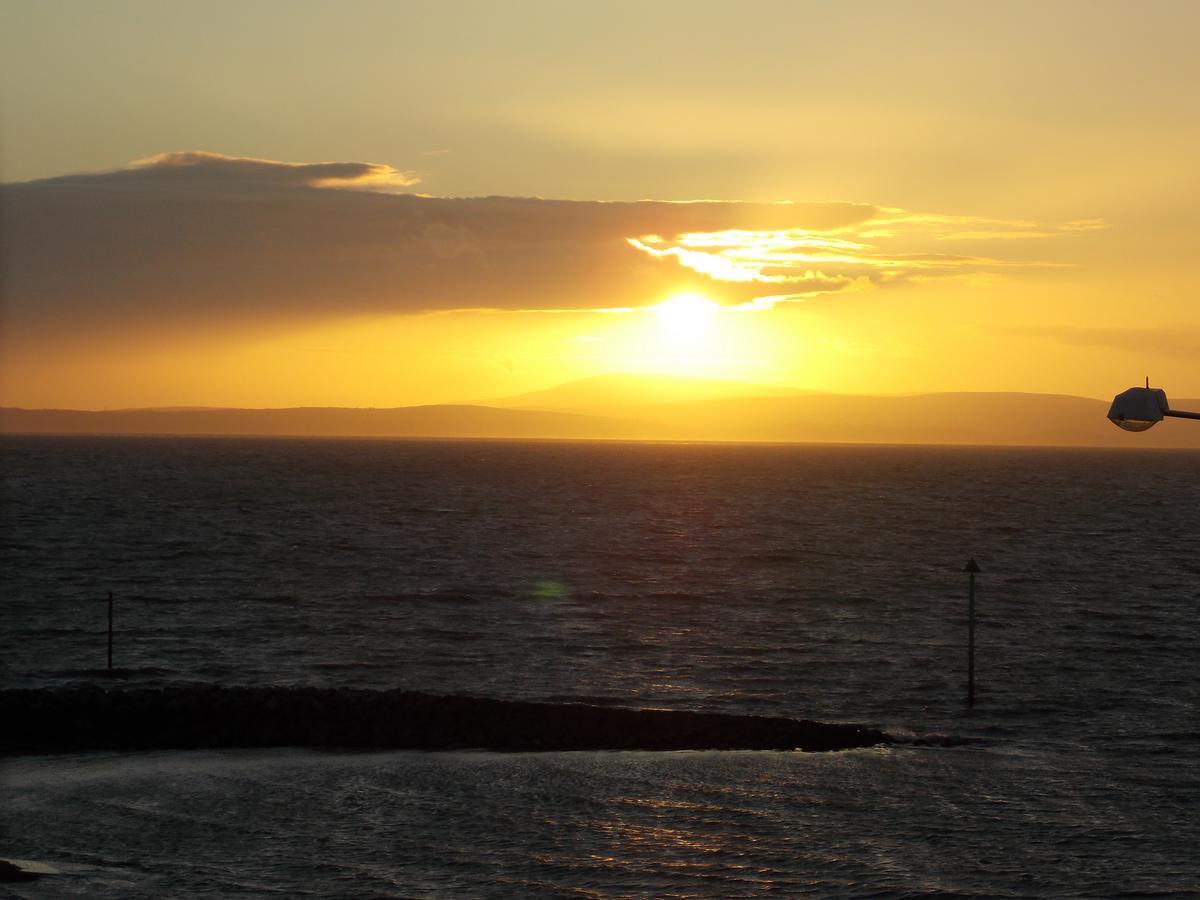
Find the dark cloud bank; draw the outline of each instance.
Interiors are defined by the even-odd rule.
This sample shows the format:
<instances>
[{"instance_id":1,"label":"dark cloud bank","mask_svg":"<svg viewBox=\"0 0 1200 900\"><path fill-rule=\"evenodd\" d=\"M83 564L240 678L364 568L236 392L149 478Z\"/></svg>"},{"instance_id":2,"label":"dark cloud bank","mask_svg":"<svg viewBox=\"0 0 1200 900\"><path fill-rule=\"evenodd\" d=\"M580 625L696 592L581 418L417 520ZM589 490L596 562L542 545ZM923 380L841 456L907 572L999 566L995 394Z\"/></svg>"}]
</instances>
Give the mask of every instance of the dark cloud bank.
<instances>
[{"instance_id":1,"label":"dark cloud bank","mask_svg":"<svg viewBox=\"0 0 1200 900\"><path fill-rule=\"evenodd\" d=\"M676 259L652 257L627 244L629 237L731 229L837 229L862 224L878 213L871 205L845 203L756 204L728 202L597 202L498 197L452 199L358 189L411 185L413 178L383 165L360 163L291 164L197 153L163 155L114 172L66 176L2 187L3 295L6 327L40 331L116 328L237 320L283 320L371 313L411 313L461 308L578 309L652 304L674 289L697 289L730 302L774 292L766 284L717 282L681 266Z\"/></svg>"}]
</instances>

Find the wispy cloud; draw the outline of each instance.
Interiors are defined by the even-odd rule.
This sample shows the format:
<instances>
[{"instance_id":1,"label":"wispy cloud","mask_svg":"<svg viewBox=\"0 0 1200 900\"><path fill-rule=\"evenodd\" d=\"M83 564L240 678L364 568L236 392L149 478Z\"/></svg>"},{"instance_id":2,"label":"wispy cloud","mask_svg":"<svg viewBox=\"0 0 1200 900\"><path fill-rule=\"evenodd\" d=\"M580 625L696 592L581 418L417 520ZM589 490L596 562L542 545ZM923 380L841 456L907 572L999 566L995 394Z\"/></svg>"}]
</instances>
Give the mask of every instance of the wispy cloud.
<instances>
[{"instance_id":1,"label":"wispy cloud","mask_svg":"<svg viewBox=\"0 0 1200 900\"><path fill-rule=\"evenodd\" d=\"M1059 267L1061 263L1037 257L958 254L912 249L915 244L934 246L936 241L1001 242L1059 237L1108 227L1100 220L1083 220L1054 226L1025 221L906 212L900 209L880 208L871 218L836 229L816 230L797 228L772 231L728 230L716 232L697 232L668 236L648 234L628 239L631 246L657 259L669 259L718 281L791 287L791 299L804 299L820 293L843 290L851 285L880 287L908 280L932 280L940 277L996 280L1005 270ZM788 295L775 294L775 301L788 299Z\"/></svg>"}]
</instances>

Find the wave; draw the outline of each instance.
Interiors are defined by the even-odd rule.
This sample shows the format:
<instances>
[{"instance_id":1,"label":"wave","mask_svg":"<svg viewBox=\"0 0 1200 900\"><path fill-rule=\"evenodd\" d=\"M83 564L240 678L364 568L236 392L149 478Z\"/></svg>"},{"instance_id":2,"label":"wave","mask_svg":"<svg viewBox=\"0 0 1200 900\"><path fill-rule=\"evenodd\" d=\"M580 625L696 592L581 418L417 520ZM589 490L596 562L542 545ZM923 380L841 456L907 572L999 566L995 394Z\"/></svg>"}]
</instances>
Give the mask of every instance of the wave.
<instances>
[{"instance_id":1,"label":"wave","mask_svg":"<svg viewBox=\"0 0 1200 900\"><path fill-rule=\"evenodd\" d=\"M0 691L0 753L17 754L128 750L285 746L442 750L483 749L520 752L578 750L843 750L892 743L891 735L866 727L773 717L504 700L462 696L439 696L398 690L378 691L343 688L194 686L110 690L94 686L58 689L17 689Z\"/></svg>"}]
</instances>

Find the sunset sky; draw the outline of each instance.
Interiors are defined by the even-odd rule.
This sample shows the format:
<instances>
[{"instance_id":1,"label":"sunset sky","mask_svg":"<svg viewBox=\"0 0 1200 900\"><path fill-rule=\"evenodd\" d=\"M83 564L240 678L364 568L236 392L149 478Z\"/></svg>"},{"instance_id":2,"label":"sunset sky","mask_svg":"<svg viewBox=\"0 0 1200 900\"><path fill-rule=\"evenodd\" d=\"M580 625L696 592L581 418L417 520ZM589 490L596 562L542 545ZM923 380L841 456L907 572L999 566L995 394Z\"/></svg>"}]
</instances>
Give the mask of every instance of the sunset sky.
<instances>
[{"instance_id":1,"label":"sunset sky","mask_svg":"<svg viewBox=\"0 0 1200 900\"><path fill-rule=\"evenodd\" d=\"M1031 391L1106 398L1148 376L1175 397L1200 396L1200 58L1198 2L528 3L6 3L0 9L0 176L4 180L0 404L33 407L401 405L502 397L596 374L642 372L684 374L842 392Z\"/></svg>"}]
</instances>

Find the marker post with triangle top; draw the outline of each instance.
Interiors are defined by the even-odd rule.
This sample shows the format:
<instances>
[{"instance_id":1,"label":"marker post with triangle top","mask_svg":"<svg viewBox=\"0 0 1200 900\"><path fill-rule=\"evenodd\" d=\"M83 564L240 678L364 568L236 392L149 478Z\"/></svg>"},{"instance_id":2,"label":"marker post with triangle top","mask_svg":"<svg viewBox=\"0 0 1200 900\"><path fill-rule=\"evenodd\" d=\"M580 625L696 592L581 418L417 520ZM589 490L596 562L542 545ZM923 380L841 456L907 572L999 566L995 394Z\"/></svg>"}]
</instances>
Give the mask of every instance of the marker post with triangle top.
<instances>
[{"instance_id":1,"label":"marker post with triangle top","mask_svg":"<svg viewBox=\"0 0 1200 900\"><path fill-rule=\"evenodd\" d=\"M967 705L973 708L975 700L975 686L974 682L975 664L975 575L981 571L974 558L970 558L964 570L969 576L968 634L968 686Z\"/></svg>"},{"instance_id":2,"label":"marker post with triangle top","mask_svg":"<svg viewBox=\"0 0 1200 900\"><path fill-rule=\"evenodd\" d=\"M113 665L113 596L112 591L108 592L107 605L108 606L107 613L107 670L111 672Z\"/></svg>"}]
</instances>

